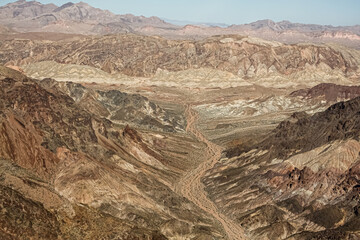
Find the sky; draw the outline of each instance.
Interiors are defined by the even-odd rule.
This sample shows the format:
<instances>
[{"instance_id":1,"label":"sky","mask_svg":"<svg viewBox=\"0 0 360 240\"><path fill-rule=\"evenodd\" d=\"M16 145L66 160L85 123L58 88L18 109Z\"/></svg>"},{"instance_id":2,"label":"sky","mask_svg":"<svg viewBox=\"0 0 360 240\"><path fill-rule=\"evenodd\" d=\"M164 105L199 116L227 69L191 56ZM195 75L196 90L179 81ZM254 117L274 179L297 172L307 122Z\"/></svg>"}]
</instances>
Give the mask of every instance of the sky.
<instances>
[{"instance_id":1,"label":"sky","mask_svg":"<svg viewBox=\"0 0 360 240\"><path fill-rule=\"evenodd\" d=\"M122 14L131 13L135 15L142 15L147 17L154 16L175 20L183 20L197 22L234 24L241 24L253 22L258 20L269 19L276 21L288 20L292 22L314 24L341 26L360 25L360 0L82 0L85 2L97 8L106 9L118 14ZM69 2L69 0L37 0L42 3L53 3L60 6L65 3ZM0 5L4 5L15 0L0 0Z\"/></svg>"}]
</instances>

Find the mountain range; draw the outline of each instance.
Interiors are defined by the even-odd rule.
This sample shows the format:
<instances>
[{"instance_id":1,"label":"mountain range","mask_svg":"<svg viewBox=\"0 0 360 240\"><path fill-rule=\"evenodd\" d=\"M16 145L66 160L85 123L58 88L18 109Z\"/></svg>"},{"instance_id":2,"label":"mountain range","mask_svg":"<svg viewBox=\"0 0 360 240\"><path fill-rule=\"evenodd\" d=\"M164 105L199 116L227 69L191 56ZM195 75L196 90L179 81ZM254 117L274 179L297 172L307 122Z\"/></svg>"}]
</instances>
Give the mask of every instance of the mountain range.
<instances>
[{"instance_id":1,"label":"mountain range","mask_svg":"<svg viewBox=\"0 0 360 240\"><path fill-rule=\"evenodd\" d=\"M290 45L234 35L216 36L199 41L189 40L169 40L164 38L131 34L123 34L121 35L93 36L81 37L60 41L39 41L20 39L5 40L0 42L0 63L6 65L24 66L25 70L36 76L46 77L42 72L50 70L49 74L57 68L51 61L63 64L68 64L88 66L98 69L96 71L86 68L82 69L89 72L87 76L88 80L99 82L95 79L111 79L121 81L128 77L132 78L143 77L150 78L154 81L169 82L172 77L177 78L187 70L191 71L195 70L208 69L227 72L238 78L236 85L245 80L249 83L256 84L267 87L287 87L312 86L322 82L329 82L341 84L355 84L360 77L360 54L358 50L334 45L295 44ZM188 76L193 78L197 75L193 73ZM72 69L74 77L77 71ZM61 79L67 79L64 75Z\"/></svg>"},{"instance_id":2,"label":"mountain range","mask_svg":"<svg viewBox=\"0 0 360 240\"><path fill-rule=\"evenodd\" d=\"M210 24L168 22L158 18L116 14L92 7L84 2L58 5L21 0L0 8L0 240L26 239L183 240L236 240L253 239L278 240L338 239L351 240L360 239L360 64L359 26L339 27L262 20L249 24L225 26Z\"/></svg>"},{"instance_id":3,"label":"mountain range","mask_svg":"<svg viewBox=\"0 0 360 240\"><path fill-rule=\"evenodd\" d=\"M248 24L225 26L217 24L188 24L180 27L178 22L169 23L157 17L151 17L135 16L130 14L120 15L112 13L109 11L92 7L84 2L80 2L75 4L70 2L61 6L57 6L53 4L44 4L34 1L19 0L19 1L0 7L0 24L16 32L50 32L78 34L101 34L134 33L149 35L158 35L176 39L199 39L213 35L236 34L263 38L269 40L274 40L286 43L313 42L335 42L358 48L360 47L360 26L335 27L326 25L326 26L311 24L306 24L292 23L288 21L274 22L270 20L262 20Z\"/></svg>"}]
</instances>

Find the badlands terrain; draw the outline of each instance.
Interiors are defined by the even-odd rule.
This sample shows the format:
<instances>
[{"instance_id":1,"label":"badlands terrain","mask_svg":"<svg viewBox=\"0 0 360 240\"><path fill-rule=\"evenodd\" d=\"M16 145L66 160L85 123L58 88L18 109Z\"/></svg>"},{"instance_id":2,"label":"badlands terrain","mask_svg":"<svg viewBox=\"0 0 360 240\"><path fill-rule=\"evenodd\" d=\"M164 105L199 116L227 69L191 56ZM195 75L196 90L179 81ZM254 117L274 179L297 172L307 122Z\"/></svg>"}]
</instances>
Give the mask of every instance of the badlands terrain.
<instances>
[{"instance_id":1,"label":"badlands terrain","mask_svg":"<svg viewBox=\"0 0 360 240\"><path fill-rule=\"evenodd\" d=\"M360 59L358 27L336 27L265 21L223 28L200 26L175 26L155 17L150 18L113 14L82 3L59 6L34 2L18 1L0 8L0 107L0 239L198 239L360 239Z\"/></svg>"}]
</instances>

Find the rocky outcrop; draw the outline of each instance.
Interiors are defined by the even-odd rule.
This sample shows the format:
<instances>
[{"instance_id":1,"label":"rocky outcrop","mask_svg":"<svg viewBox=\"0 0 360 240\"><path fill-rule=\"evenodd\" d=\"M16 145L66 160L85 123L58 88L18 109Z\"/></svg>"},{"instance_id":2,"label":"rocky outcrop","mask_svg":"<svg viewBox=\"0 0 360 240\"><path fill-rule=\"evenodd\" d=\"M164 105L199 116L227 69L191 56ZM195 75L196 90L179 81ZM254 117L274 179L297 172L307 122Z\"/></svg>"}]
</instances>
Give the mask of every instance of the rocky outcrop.
<instances>
[{"instance_id":1,"label":"rocky outcrop","mask_svg":"<svg viewBox=\"0 0 360 240\"><path fill-rule=\"evenodd\" d=\"M287 157L296 153L309 151L315 148L336 140L344 140L350 138L356 138L360 132L360 116L358 112L360 108L360 99L359 97L347 102L340 102L332 106L325 111L317 113L312 116L309 116L305 114L294 114L292 120L281 122L269 138L263 142L263 148L268 149L272 148L277 153L273 157Z\"/></svg>"},{"instance_id":2,"label":"rocky outcrop","mask_svg":"<svg viewBox=\"0 0 360 240\"><path fill-rule=\"evenodd\" d=\"M187 169L194 165L193 159L188 157L187 153L198 154L200 143L179 133L175 134L160 132L144 131L110 121L102 116L107 110L126 108L126 103L131 104L134 110L147 100L143 97L123 94L119 92L92 92L79 85L68 83L59 84L52 80L38 81L27 77L12 69L0 67L0 188L1 196L0 201L3 207L0 218L0 236L6 239L17 236L21 233L34 238L85 239L112 238L135 239L166 239L178 236L220 239L223 234L221 227L213 218L197 207L174 192L174 184ZM100 107L91 107L90 98L97 95L101 96L91 103ZM107 108L101 100L107 100L111 105ZM118 112L119 117L127 112ZM80 101L88 101L88 105Z\"/></svg>"},{"instance_id":3,"label":"rocky outcrop","mask_svg":"<svg viewBox=\"0 0 360 240\"><path fill-rule=\"evenodd\" d=\"M89 112L108 119L114 122L125 125L128 124L139 127L145 127L154 130L165 131L169 132L184 131L185 125L185 121L184 117L175 115L163 109L147 99L147 98L137 94L129 94L114 90L109 91L93 90L86 88L80 84L69 82L57 82L51 79L45 79L40 82L40 85L49 90L58 90L68 95L78 104Z\"/></svg>"},{"instance_id":4,"label":"rocky outcrop","mask_svg":"<svg viewBox=\"0 0 360 240\"><path fill-rule=\"evenodd\" d=\"M0 181L0 202L2 209L0 216L0 235L1 239L21 239L25 238L44 239L111 239L115 238L126 239L168 239L163 235L157 231L136 226L128 221L119 219L104 213L94 208L70 203L67 199L55 192L50 184L41 180L29 171L22 169L15 165L4 159L0 159L0 171L2 174Z\"/></svg>"},{"instance_id":5,"label":"rocky outcrop","mask_svg":"<svg viewBox=\"0 0 360 240\"><path fill-rule=\"evenodd\" d=\"M317 113L311 116L305 113L296 113L288 120L284 121L263 140L243 144L236 148L227 151L225 155L221 160L207 175L203 180L209 195L225 213L231 216L241 224L248 235L255 239L291 238L296 239L325 239L331 235L337 238L345 239L358 238L359 227L355 224L360 220L356 211L359 201L358 188L360 177L358 170L360 163L359 153L360 145L358 137L360 133L359 121L360 97L348 101L334 104L325 111Z\"/></svg>"},{"instance_id":6,"label":"rocky outcrop","mask_svg":"<svg viewBox=\"0 0 360 240\"><path fill-rule=\"evenodd\" d=\"M63 42L41 42L26 40L1 41L0 46L0 63L8 65L23 65L29 63L52 60L60 63L86 65L98 68L110 73L123 73L130 76L152 76L160 69L171 71L176 71L194 68L209 68L227 71L244 78L252 79L255 83L275 79L287 81L293 79L307 81L319 80L317 78L345 81L349 78L354 80L359 74L359 51L327 46L309 45L289 45L238 36L222 36L210 38L203 41L172 41L157 37L149 37L134 35L117 35L119 36L90 37L78 40Z\"/></svg>"},{"instance_id":7,"label":"rocky outcrop","mask_svg":"<svg viewBox=\"0 0 360 240\"><path fill-rule=\"evenodd\" d=\"M334 84L326 83L322 84L320 84L312 88L302 89L295 91L290 94L291 97L299 97L303 99L312 100L312 99L323 100L329 102L334 102L348 100L360 96L360 86L346 86Z\"/></svg>"}]
</instances>

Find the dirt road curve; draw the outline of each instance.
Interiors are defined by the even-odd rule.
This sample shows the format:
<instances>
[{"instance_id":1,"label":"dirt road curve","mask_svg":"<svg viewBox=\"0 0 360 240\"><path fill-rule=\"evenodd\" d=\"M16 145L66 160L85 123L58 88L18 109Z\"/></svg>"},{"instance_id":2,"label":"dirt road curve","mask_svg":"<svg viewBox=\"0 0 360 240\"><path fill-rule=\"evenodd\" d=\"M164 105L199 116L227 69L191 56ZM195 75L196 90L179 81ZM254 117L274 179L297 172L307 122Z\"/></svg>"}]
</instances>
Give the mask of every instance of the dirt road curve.
<instances>
[{"instance_id":1,"label":"dirt road curve","mask_svg":"<svg viewBox=\"0 0 360 240\"><path fill-rule=\"evenodd\" d=\"M210 214L221 223L226 233L229 240L233 240L246 239L242 228L232 220L223 214L219 212L214 203L208 198L201 180L207 170L211 169L221 157L222 148L206 139L195 126L195 124L198 119L197 113L188 105L186 109L187 125L186 131L193 134L199 139L197 140L204 142L207 146L204 155L204 161L197 168L190 171L180 180L176 188L178 192L202 209Z\"/></svg>"}]
</instances>

